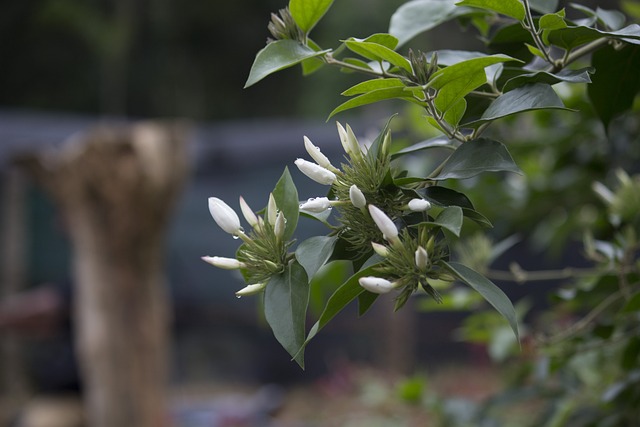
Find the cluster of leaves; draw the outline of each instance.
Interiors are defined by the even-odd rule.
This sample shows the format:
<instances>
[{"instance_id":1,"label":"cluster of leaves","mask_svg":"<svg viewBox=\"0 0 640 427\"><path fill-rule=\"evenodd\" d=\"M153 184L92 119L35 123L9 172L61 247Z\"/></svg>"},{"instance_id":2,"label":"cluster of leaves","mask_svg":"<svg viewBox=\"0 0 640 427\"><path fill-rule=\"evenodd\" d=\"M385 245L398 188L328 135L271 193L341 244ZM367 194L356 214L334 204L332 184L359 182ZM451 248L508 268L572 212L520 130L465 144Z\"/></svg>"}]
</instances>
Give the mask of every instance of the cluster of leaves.
<instances>
[{"instance_id":1,"label":"cluster of leaves","mask_svg":"<svg viewBox=\"0 0 640 427\"><path fill-rule=\"evenodd\" d=\"M624 26L625 17L618 12L574 6L584 17L573 21L553 1L431 0L413 0L400 7L391 19L389 33L346 39L336 49L324 49L311 40L310 33L331 6L332 0L290 0L289 7L272 16L269 30L274 38L257 55L246 84L251 86L274 72L299 64L307 75L324 66L334 66L343 71L359 73L369 78L342 92L351 98L334 109L329 117L350 109L389 99L399 99L421 107L427 122L440 132L441 136L413 144L389 156L395 163L383 169L375 187L367 189L367 201L374 199L409 238L415 238L414 227L427 224L440 247L434 271L443 271L437 278L449 292L452 288L450 280L457 279L475 290L507 319L513 332L518 335L515 310L502 291L489 280L466 265L449 260L450 247L460 236L464 218L490 227L489 221L476 210L467 196L445 184L474 177L483 172L519 172L506 146L498 140L484 136L490 124L497 120L536 110L568 109L551 86L558 83L589 84L589 95L602 122L608 127L614 116L629 109L640 86L640 76L631 72L623 73L624 79L616 78L621 67L633 70L639 58L640 26L635 24ZM325 216L310 215L331 227L330 235L313 237L299 244L291 261L266 284L264 302L265 315L276 337L286 350L303 366L303 347L339 312L357 298L362 315L370 308L377 296L360 286L362 277L383 273L393 276L394 272L370 249L361 244L355 251L348 232L359 220L349 221L349 209L342 209L338 225L331 225ZM488 53L445 50L434 52L409 51L405 56L397 51L410 39L440 24L453 19L472 24L486 41ZM347 260L353 265L353 275L332 294L315 324L306 335L305 322L310 290L309 283L323 265L334 260ZM427 175L414 177L396 166L403 156L420 154L425 150L449 150L450 154ZM289 206L287 236L291 236L299 215L297 190L286 170L273 193L278 206ZM425 199L435 208L419 214L397 210L408 196ZM382 143L390 133L388 124L364 156L376 160L388 155ZM346 198L338 181L332 184L328 197ZM574 67L591 53L591 66Z\"/></svg>"}]
</instances>

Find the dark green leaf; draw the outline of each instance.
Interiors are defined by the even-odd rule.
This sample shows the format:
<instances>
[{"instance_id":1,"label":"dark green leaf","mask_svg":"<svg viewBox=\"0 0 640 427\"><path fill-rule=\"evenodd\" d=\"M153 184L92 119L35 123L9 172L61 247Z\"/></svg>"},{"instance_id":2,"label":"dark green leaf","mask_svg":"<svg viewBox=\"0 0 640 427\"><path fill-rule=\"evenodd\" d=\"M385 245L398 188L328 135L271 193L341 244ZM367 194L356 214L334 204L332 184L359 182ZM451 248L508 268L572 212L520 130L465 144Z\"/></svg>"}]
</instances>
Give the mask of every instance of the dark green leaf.
<instances>
[{"instance_id":1,"label":"dark green leaf","mask_svg":"<svg viewBox=\"0 0 640 427\"><path fill-rule=\"evenodd\" d=\"M464 194L448 188L440 186L430 186L423 190L422 195L431 202L441 206L457 206L473 210L474 207L470 200Z\"/></svg>"},{"instance_id":2,"label":"dark green leaf","mask_svg":"<svg viewBox=\"0 0 640 427\"><path fill-rule=\"evenodd\" d=\"M502 290L489 280L480 274L462 264L454 262L447 263L443 261L441 264L455 276L481 294L485 300L491 304L508 322L516 337L519 341L519 334L516 313L512 303Z\"/></svg>"},{"instance_id":3,"label":"dark green leaf","mask_svg":"<svg viewBox=\"0 0 640 427\"><path fill-rule=\"evenodd\" d=\"M479 120L472 123L475 125L505 117L511 115L528 111L543 109L566 109L562 101L550 85L537 83L519 87L502 95L493 101L488 108L483 114ZM471 123L465 124L470 125Z\"/></svg>"},{"instance_id":4,"label":"dark green leaf","mask_svg":"<svg viewBox=\"0 0 640 427\"><path fill-rule=\"evenodd\" d=\"M299 203L297 190L290 174L289 170L286 167L281 177L277 183L273 191L273 195L277 206L284 216L286 220L286 224L284 238L287 240L291 239L297 226L299 213Z\"/></svg>"},{"instance_id":5,"label":"dark green leaf","mask_svg":"<svg viewBox=\"0 0 640 427\"><path fill-rule=\"evenodd\" d=\"M522 3L518 0L463 0L456 4L462 6L470 6L485 9L504 15L514 18L520 21L524 20L525 16L525 9Z\"/></svg>"},{"instance_id":6,"label":"dark green leaf","mask_svg":"<svg viewBox=\"0 0 640 427\"><path fill-rule=\"evenodd\" d=\"M302 266L295 262L287 266L284 273L272 277L265 288L264 307L265 317L278 341L300 366L304 368L304 354L303 349L305 338L305 322L310 290L306 274Z\"/></svg>"},{"instance_id":7,"label":"dark green leaf","mask_svg":"<svg viewBox=\"0 0 640 427\"><path fill-rule=\"evenodd\" d=\"M592 57L592 64L598 71L593 77L593 82L588 87L588 95L601 121L607 130L611 120L617 115L630 109L636 95L640 90L640 46L627 46L621 50L617 50L611 47L606 47L595 52Z\"/></svg>"},{"instance_id":8,"label":"dark green leaf","mask_svg":"<svg viewBox=\"0 0 640 427\"><path fill-rule=\"evenodd\" d=\"M517 167L505 146L500 142L493 140L483 138L467 142L460 146L445 162L443 167L437 176L429 178L434 180L457 179L466 179L487 171L491 172L504 171L513 172L521 174L521 170Z\"/></svg>"},{"instance_id":9,"label":"dark green leaf","mask_svg":"<svg viewBox=\"0 0 640 427\"><path fill-rule=\"evenodd\" d=\"M424 150L432 148L443 148L455 149L455 146L453 145L453 141L443 136L439 136L431 139L414 144L401 150L397 152L392 154L391 157L393 159L400 157L404 155L411 154Z\"/></svg>"},{"instance_id":10,"label":"dark green leaf","mask_svg":"<svg viewBox=\"0 0 640 427\"><path fill-rule=\"evenodd\" d=\"M482 226L488 228L492 228L493 226L491 222L483 215L473 209L463 208L463 212L464 216Z\"/></svg>"},{"instance_id":11,"label":"dark green leaf","mask_svg":"<svg viewBox=\"0 0 640 427\"><path fill-rule=\"evenodd\" d=\"M633 24L616 31L605 31L585 26L571 26L552 31L550 32L548 37L551 44L567 49L571 50L582 45L601 38L612 38L624 41L628 43L636 44L640 44L640 24Z\"/></svg>"},{"instance_id":12,"label":"dark green leaf","mask_svg":"<svg viewBox=\"0 0 640 427\"><path fill-rule=\"evenodd\" d=\"M435 219L434 223L452 232L455 236L459 237L463 222L463 213L461 208L457 206L450 206L441 211Z\"/></svg>"},{"instance_id":13,"label":"dark green leaf","mask_svg":"<svg viewBox=\"0 0 640 427\"><path fill-rule=\"evenodd\" d=\"M637 292L628 300L621 311L623 313L633 313L640 312L640 292Z\"/></svg>"},{"instance_id":14,"label":"dark green leaf","mask_svg":"<svg viewBox=\"0 0 640 427\"><path fill-rule=\"evenodd\" d=\"M333 3L333 0L289 0L289 10L296 23L304 32L308 33L324 15Z\"/></svg>"},{"instance_id":15,"label":"dark green leaf","mask_svg":"<svg viewBox=\"0 0 640 427\"><path fill-rule=\"evenodd\" d=\"M296 259L305 270L308 277L312 278L321 267L328 261L332 254L338 237L336 236L314 236L300 243L295 252Z\"/></svg>"},{"instance_id":16,"label":"dark green leaf","mask_svg":"<svg viewBox=\"0 0 640 427\"><path fill-rule=\"evenodd\" d=\"M251 68L249 76L244 87L246 88L256 83L271 74L302 62L307 59L323 55L331 50L316 51L294 40L279 40L270 43L258 52Z\"/></svg>"},{"instance_id":17,"label":"dark green leaf","mask_svg":"<svg viewBox=\"0 0 640 427\"><path fill-rule=\"evenodd\" d=\"M565 69L555 74L543 71L537 71L521 74L508 80L503 87L503 92L507 92L523 85L533 83L543 83L551 85L561 82L576 83L590 83L591 79L590 74L595 71L593 68L589 67L575 70Z\"/></svg>"},{"instance_id":18,"label":"dark green leaf","mask_svg":"<svg viewBox=\"0 0 640 427\"><path fill-rule=\"evenodd\" d=\"M635 336L629 339L625 347L624 348L621 360L621 367L626 370L632 370L638 366L638 360L640 360L640 337Z\"/></svg>"},{"instance_id":19,"label":"dark green leaf","mask_svg":"<svg viewBox=\"0 0 640 427\"><path fill-rule=\"evenodd\" d=\"M414 37L421 33L429 30L447 21L470 12L469 8L458 7L454 6L457 0L414 0L406 3L399 7L396 12L392 15L389 29L389 33L395 36L399 41L398 45L402 45Z\"/></svg>"},{"instance_id":20,"label":"dark green leaf","mask_svg":"<svg viewBox=\"0 0 640 427\"><path fill-rule=\"evenodd\" d=\"M361 293L358 297L358 315L363 316L368 311L380 295L365 290L365 291Z\"/></svg>"},{"instance_id":21,"label":"dark green leaf","mask_svg":"<svg viewBox=\"0 0 640 427\"><path fill-rule=\"evenodd\" d=\"M530 0L530 8L535 11L543 14L547 13L551 13L557 10L558 6L558 0Z\"/></svg>"},{"instance_id":22,"label":"dark green leaf","mask_svg":"<svg viewBox=\"0 0 640 427\"><path fill-rule=\"evenodd\" d=\"M505 26L498 29L489 42L488 47L489 52L499 53L503 53L515 58L517 58L525 62L529 62L533 56L526 46L526 44L533 44L534 42L530 33L519 23L511 25Z\"/></svg>"}]
</instances>

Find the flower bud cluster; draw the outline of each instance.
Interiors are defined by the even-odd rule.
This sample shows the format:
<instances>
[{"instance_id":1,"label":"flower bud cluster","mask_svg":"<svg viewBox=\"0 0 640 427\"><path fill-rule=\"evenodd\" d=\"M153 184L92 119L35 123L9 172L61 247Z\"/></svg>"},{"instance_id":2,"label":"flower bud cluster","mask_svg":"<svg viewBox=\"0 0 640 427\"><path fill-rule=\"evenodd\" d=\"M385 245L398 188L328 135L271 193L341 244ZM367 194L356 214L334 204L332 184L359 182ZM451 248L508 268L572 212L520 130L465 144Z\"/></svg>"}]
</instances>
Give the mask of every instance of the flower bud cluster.
<instances>
[{"instance_id":1,"label":"flower bud cluster","mask_svg":"<svg viewBox=\"0 0 640 427\"><path fill-rule=\"evenodd\" d=\"M293 18L288 8L279 10L278 14L271 13L271 21L267 27L270 33L275 40L286 40L288 39L303 42L305 37L304 32L299 27Z\"/></svg>"},{"instance_id":2,"label":"flower bud cluster","mask_svg":"<svg viewBox=\"0 0 640 427\"><path fill-rule=\"evenodd\" d=\"M279 211L274 196L270 194L264 218L257 215L241 196L239 200L240 208L245 220L253 228L247 234L242 227L238 216L234 209L218 198L210 197L208 201L211 215L220 228L234 237L241 239L243 243L238 250L236 258L231 258L215 256L207 256L201 257L204 261L216 267L229 270L242 270L244 276L248 286L236 292L237 297L256 294L263 291L270 277L283 271L290 258L287 250L291 243L285 241L286 219L283 212Z\"/></svg>"}]
</instances>

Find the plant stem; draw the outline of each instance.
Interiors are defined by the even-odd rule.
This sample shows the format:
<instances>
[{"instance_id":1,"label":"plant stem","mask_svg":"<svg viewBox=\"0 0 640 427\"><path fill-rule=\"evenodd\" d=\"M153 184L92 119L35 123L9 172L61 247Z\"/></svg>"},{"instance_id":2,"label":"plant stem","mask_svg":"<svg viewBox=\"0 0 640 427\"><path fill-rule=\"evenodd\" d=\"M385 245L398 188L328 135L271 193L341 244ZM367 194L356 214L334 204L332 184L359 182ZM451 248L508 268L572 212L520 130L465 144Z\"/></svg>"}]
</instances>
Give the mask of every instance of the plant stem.
<instances>
[{"instance_id":1,"label":"plant stem","mask_svg":"<svg viewBox=\"0 0 640 427\"><path fill-rule=\"evenodd\" d=\"M537 48L542 52L544 56L546 61L550 64L555 66L555 61L551 57L546 47L540 37L540 34L536 28L534 22L530 7L529 0L522 0L525 8L525 22L522 22L524 28L529 31L532 37Z\"/></svg>"},{"instance_id":2,"label":"plant stem","mask_svg":"<svg viewBox=\"0 0 640 427\"><path fill-rule=\"evenodd\" d=\"M336 66L365 74L370 75L377 77L394 78L404 79L404 77L400 75L389 73L383 70L381 72L368 68L362 67L339 60L329 53L328 53L323 56L326 63L330 65Z\"/></svg>"},{"instance_id":3,"label":"plant stem","mask_svg":"<svg viewBox=\"0 0 640 427\"><path fill-rule=\"evenodd\" d=\"M556 72L560 70L584 56L589 54L610 43L610 40L607 38L601 38L586 44L575 50L571 52L567 55L562 60L555 64L551 64L547 71L552 72Z\"/></svg>"}]
</instances>

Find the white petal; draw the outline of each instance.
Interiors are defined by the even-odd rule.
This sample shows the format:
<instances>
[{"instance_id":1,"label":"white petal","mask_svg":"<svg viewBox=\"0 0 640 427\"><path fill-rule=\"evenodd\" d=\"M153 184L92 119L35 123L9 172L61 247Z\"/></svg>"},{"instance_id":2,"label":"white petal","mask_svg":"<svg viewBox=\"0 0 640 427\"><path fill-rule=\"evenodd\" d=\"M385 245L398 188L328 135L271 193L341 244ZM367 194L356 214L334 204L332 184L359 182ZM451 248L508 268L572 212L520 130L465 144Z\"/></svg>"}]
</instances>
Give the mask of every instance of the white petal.
<instances>
[{"instance_id":1,"label":"white petal","mask_svg":"<svg viewBox=\"0 0 640 427\"><path fill-rule=\"evenodd\" d=\"M399 241L398 236L398 231L395 225L391 219L380 209L373 205L368 205L369 211L372 218L380 230L383 234L383 236L386 240L394 243Z\"/></svg>"},{"instance_id":2,"label":"white petal","mask_svg":"<svg viewBox=\"0 0 640 427\"><path fill-rule=\"evenodd\" d=\"M368 276L359 278L359 284L365 289L371 292L379 294L384 294L390 292L395 287L393 283L388 280L382 278L376 277Z\"/></svg>"},{"instance_id":3,"label":"white petal","mask_svg":"<svg viewBox=\"0 0 640 427\"><path fill-rule=\"evenodd\" d=\"M364 195L360 189L355 184L350 187L349 194L350 199L353 205L358 208L364 208L366 205L366 199Z\"/></svg>"},{"instance_id":4,"label":"white petal","mask_svg":"<svg viewBox=\"0 0 640 427\"><path fill-rule=\"evenodd\" d=\"M322 167L329 169L333 167L328 158L322 153L320 149L311 142L308 137L304 136L304 142L305 148L308 153L313 159L316 163Z\"/></svg>"},{"instance_id":5,"label":"white petal","mask_svg":"<svg viewBox=\"0 0 640 427\"><path fill-rule=\"evenodd\" d=\"M267 209L267 219L269 223L273 226L275 226L275 224L277 213L277 206L275 200L275 199L272 193L270 193Z\"/></svg>"},{"instance_id":6,"label":"white petal","mask_svg":"<svg viewBox=\"0 0 640 427\"><path fill-rule=\"evenodd\" d=\"M375 242L371 242L374 252L383 257L387 257L389 252L386 246L379 244Z\"/></svg>"},{"instance_id":7,"label":"white petal","mask_svg":"<svg viewBox=\"0 0 640 427\"><path fill-rule=\"evenodd\" d=\"M417 198L410 200L408 204L409 209L416 212L421 212L430 209L431 205L431 203L424 199Z\"/></svg>"},{"instance_id":8,"label":"white petal","mask_svg":"<svg viewBox=\"0 0 640 427\"><path fill-rule=\"evenodd\" d=\"M321 184L326 185L332 185L336 178L336 175L332 172L315 163L313 163L303 159L298 159L294 162L301 172L311 179Z\"/></svg>"},{"instance_id":9,"label":"white petal","mask_svg":"<svg viewBox=\"0 0 640 427\"><path fill-rule=\"evenodd\" d=\"M227 233L235 235L242 231L239 218L234 210L223 201L221 199L214 197L210 197L208 200L209 210L215 222Z\"/></svg>"},{"instance_id":10,"label":"white petal","mask_svg":"<svg viewBox=\"0 0 640 427\"><path fill-rule=\"evenodd\" d=\"M274 228L274 234L275 234L277 238L281 239L284 235L285 230L286 226L286 218L285 218L283 213L282 212L278 212L275 223Z\"/></svg>"},{"instance_id":11,"label":"white petal","mask_svg":"<svg viewBox=\"0 0 640 427\"><path fill-rule=\"evenodd\" d=\"M304 210L308 212L316 213L320 213L325 211L331 207L330 200L326 197L319 197L317 198L311 198L306 201L300 205L300 209Z\"/></svg>"},{"instance_id":12,"label":"white petal","mask_svg":"<svg viewBox=\"0 0 640 427\"><path fill-rule=\"evenodd\" d=\"M216 267L229 270L233 270L245 267L245 264L233 258L220 257L216 256L210 257L212 256L204 256L200 259Z\"/></svg>"},{"instance_id":13,"label":"white petal","mask_svg":"<svg viewBox=\"0 0 640 427\"><path fill-rule=\"evenodd\" d=\"M418 247L415 253L415 261L416 265L420 270L424 270L427 267L429 260L427 251L422 246L418 246Z\"/></svg>"},{"instance_id":14,"label":"white petal","mask_svg":"<svg viewBox=\"0 0 640 427\"><path fill-rule=\"evenodd\" d=\"M249 285L243 288L235 293L238 297L244 296L248 296L256 294L262 292L266 286L266 283L258 283L260 284L255 284Z\"/></svg>"},{"instance_id":15,"label":"white petal","mask_svg":"<svg viewBox=\"0 0 640 427\"><path fill-rule=\"evenodd\" d=\"M241 195L239 199L241 210L241 211L246 220L252 227L256 227L258 224L258 218L253 211L246 202L242 196Z\"/></svg>"}]
</instances>

